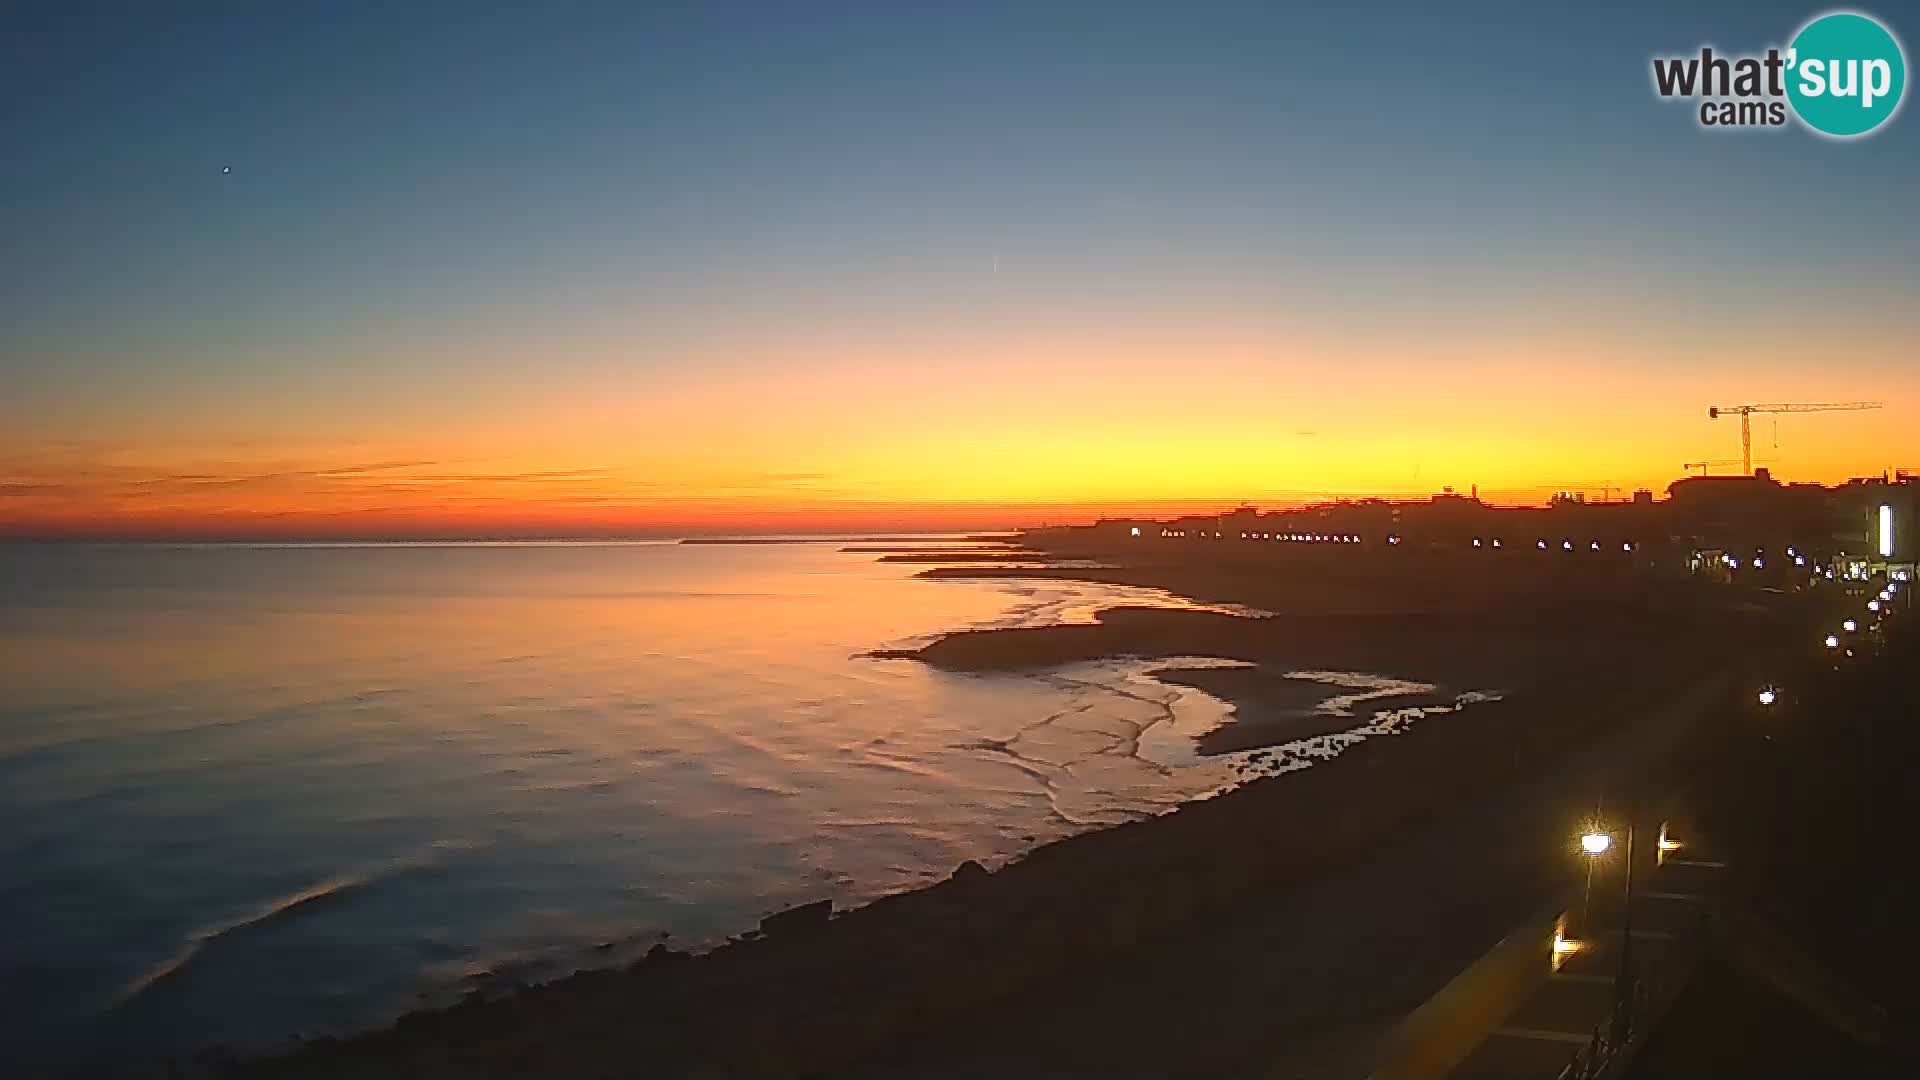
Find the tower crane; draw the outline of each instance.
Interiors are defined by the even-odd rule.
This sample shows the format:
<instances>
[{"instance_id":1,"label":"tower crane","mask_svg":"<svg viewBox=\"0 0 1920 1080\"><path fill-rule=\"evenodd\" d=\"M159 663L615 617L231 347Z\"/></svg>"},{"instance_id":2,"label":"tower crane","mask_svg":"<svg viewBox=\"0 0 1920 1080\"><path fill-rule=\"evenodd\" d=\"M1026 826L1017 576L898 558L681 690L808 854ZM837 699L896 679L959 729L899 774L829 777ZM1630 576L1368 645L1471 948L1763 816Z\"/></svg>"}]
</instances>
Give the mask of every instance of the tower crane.
<instances>
[{"instance_id":1,"label":"tower crane","mask_svg":"<svg viewBox=\"0 0 1920 1080\"><path fill-rule=\"evenodd\" d=\"M1750 415L1754 413L1792 413L1871 410L1884 407L1881 402L1850 402L1846 403L1776 403L1710 407L1708 411L1709 418L1718 418L1724 415L1739 415L1741 422L1742 447L1743 453L1742 462L1744 474L1751 475L1753 471L1751 447Z\"/></svg>"},{"instance_id":2,"label":"tower crane","mask_svg":"<svg viewBox=\"0 0 1920 1080\"><path fill-rule=\"evenodd\" d=\"M1683 472L1690 472L1695 469L1701 470L1701 475L1708 475L1710 468L1715 467L1739 465L1744 464L1738 459L1716 459L1682 464Z\"/></svg>"}]
</instances>

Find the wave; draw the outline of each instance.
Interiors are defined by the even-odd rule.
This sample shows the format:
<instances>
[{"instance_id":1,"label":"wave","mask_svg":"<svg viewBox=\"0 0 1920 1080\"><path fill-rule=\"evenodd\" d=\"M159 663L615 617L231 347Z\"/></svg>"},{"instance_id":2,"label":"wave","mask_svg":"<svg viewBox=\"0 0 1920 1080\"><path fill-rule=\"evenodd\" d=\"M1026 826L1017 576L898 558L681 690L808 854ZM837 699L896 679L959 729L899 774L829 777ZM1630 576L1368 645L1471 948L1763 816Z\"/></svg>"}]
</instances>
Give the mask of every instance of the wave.
<instances>
[{"instance_id":1,"label":"wave","mask_svg":"<svg viewBox=\"0 0 1920 1080\"><path fill-rule=\"evenodd\" d=\"M334 876L291 893L285 894L242 916L195 932L172 956L130 980L115 993L107 1006L108 1010L125 1007L182 973L210 949L233 943L305 915L324 905L341 901L369 887L427 863L424 857L398 859L358 872Z\"/></svg>"}]
</instances>

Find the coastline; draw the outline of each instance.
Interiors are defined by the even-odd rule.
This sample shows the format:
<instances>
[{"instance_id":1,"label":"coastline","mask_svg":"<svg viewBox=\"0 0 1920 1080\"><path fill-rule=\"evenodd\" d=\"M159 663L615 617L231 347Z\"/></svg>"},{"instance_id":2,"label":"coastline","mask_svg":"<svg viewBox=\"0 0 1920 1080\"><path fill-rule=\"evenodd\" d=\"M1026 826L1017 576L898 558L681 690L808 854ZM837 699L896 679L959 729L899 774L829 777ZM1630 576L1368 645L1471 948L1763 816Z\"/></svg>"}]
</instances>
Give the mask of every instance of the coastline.
<instances>
[{"instance_id":1,"label":"coastline","mask_svg":"<svg viewBox=\"0 0 1920 1080\"><path fill-rule=\"evenodd\" d=\"M1152 819L1079 834L1043 847L992 873L966 863L946 883L887 897L828 920L818 907L697 957L660 947L626 970L585 971L493 1001L475 997L449 1009L410 1014L384 1030L305 1044L288 1055L235 1065L235 1076L507 1075L532 1069L607 1076L640 1068L661 1075L793 1076L845 1069L919 1034L947 1029L977 1011L1261 890L1304 880L1379 844L1409 820L1446 811L1490 788L1539 773L1638 699L1671 696L1701 680L1692 659L1610 631L1654 596L1621 596L1581 611L1414 610L1391 583L1350 600L1354 612L1311 611L1256 620L1203 611L1109 608L1094 624L964 631L896 656L952 670L1019 669L1106 657L1217 656L1253 667L1164 671L1165 681L1201 686L1234 705L1235 719L1210 735L1213 753L1333 734L1365 718L1302 715L1308 688L1287 671L1378 671L1428 687L1393 700L1395 706L1444 706L1463 693L1497 687L1501 694L1439 724L1415 724L1281 779L1258 779ZM1024 568L1011 573L1162 588L1196 602L1307 607L1271 582L1215 567ZM1633 675L1599 688L1582 687L1580 675L1598 669ZM941 568L921 576L1009 576L1003 568ZM1265 841L1250 857L1243 842L1252 830ZM1677 636L1694 623L1678 617L1670 625ZM1676 617L1689 605L1666 598ZM1725 634L1730 651L1744 635Z\"/></svg>"}]
</instances>

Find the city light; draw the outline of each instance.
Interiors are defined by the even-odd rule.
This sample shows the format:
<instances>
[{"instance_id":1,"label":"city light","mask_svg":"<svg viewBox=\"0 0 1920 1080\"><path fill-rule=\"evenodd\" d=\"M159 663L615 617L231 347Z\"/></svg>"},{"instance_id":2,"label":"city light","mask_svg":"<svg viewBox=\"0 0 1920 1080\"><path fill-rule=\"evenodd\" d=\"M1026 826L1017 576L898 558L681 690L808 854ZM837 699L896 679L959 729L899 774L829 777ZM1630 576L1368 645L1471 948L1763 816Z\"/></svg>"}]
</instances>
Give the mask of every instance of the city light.
<instances>
[{"instance_id":1,"label":"city light","mask_svg":"<svg viewBox=\"0 0 1920 1080\"><path fill-rule=\"evenodd\" d=\"M1805 567L1806 563L1804 556L1794 556L1794 562L1796 567Z\"/></svg>"},{"instance_id":2,"label":"city light","mask_svg":"<svg viewBox=\"0 0 1920 1080\"><path fill-rule=\"evenodd\" d=\"M1557 972L1574 955L1584 947L1582 943L1564 936L1564 926L1556 928L1552 944L1550 958L1550 970Z\"/></svg>"},{"instance_id":3,"label":"city light","mask_svg":"<svg viewBox=\"0 0 1920 1080\"><path fill-rule=\"evenodd\" d=\"M1760 691L1757 696L1758 703L1764 706L1771 706L1777 701L1777 693L1773 688L1769 687Z\"/></svg>"},{"instance_id":4,"label":"city light","mask_svg":"<svg viewBox=\"0 0 1920 1080\"><path fill-rule=\"evenodd\" d=\"M1881 601L1878 600L1874 600L1869 602L1867 606L1869 611L1874 612L1879 612L1881 609Z\"/></svg>"},{"instance_id":5,"label":"city light","mask_svg":"<svg viewBox=\"0 0 1920 1080\"><path fill-rule=\"evenodd\" d=\"M1830 634L1824 640L1825 647L1830 648L1837 648L1840 644L1838 636Z\"/></svg>"},{"instance_id":6,"label":"city light","mask_svg":"<svg viewBox=\"0 0 1920 1080\"><path fill-rule=\"evenodd\" d=\"M1857 632L1858 626L1857 622L1852 619L1843 621L1842 628L1845 632L1850 633Z\"/></svg>"},{"instance_id":7,"label":"city light","mask_svg":"<svg viewBox=\"0 0 1920 1080\"><path fill-rule=\"evenodd\" d=\"M1603 832L1594 831L1584 834L1581 838L1581 846L1584 853L1589 856L1599 856L1608 851L1611 845L1611 837Z\"/></svg>"},{"instance_id":8,"label":"city light","mask_svg":"<svg viewBox=\"0 0 1920 1080\"><path fill-rule=\"evenodd\" d=\"M1502 547L1502 541L1498 538L1492 539L1492 548L1498 549Z\"/></svg>"},{"instance_id":9,"label":"city light","mask_svg":"<svg viewBox=\"0 0 1920 1080\"><path fill-rule=\"evenodd\" d=\"M1683 845L1669 836L1669 823L1663 822L1660 829L1656 844L1656 864L1663 866L1672 853L1679 850Z\"/></svg>"},{"instance_id":10,"label":"city light","mask_svg":"<svg viewBox=\"0 0 1920 1080\"><path fill-rule=\"evenodd\" d=\"M1879 552L1882 557L1890 557L1893 553L1893 508L1888 504L1882 504L1879 508Z\"/></svg>"}]
</instances>

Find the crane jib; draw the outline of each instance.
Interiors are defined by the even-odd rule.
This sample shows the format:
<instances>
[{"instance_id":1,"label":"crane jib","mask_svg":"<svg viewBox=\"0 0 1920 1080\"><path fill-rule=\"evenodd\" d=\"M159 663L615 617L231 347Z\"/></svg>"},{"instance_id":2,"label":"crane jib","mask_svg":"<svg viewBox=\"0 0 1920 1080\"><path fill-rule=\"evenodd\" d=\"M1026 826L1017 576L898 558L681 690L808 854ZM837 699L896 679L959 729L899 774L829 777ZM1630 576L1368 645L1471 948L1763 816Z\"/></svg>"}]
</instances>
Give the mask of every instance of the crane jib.
<instances>
[{"instance_id":1,"label":"crane jib","mask_svg":"<svg viewBox=\"0 0 1920 1080\"><path fill-rule=\"evenodd\" d=\"M1741 420L1741 428L1744 472L1749 475L1753 474L1751 447L1750 416L1755 413L1793 413L1839 411L1857 411L1883 408L1881 402L1847 402L1843 403L1776 403L1727 406L1709 406L1708 417L1715 420L1723 415L1738 415Z\"/></svg>"}]
</instances>

